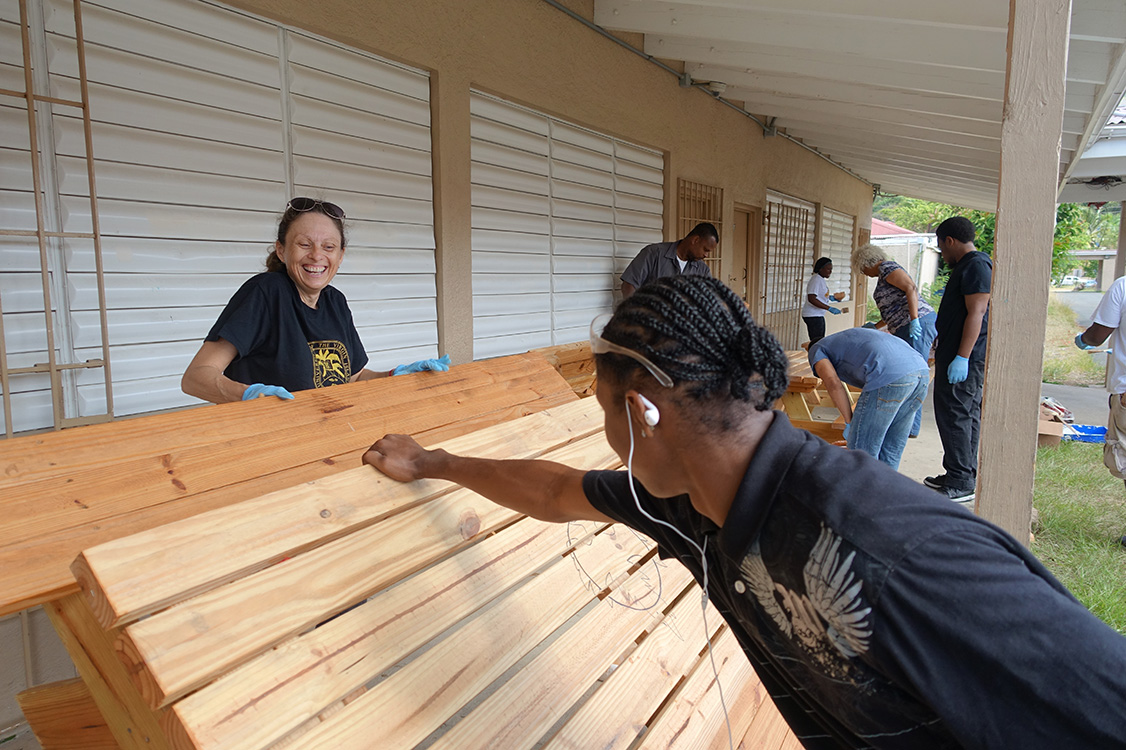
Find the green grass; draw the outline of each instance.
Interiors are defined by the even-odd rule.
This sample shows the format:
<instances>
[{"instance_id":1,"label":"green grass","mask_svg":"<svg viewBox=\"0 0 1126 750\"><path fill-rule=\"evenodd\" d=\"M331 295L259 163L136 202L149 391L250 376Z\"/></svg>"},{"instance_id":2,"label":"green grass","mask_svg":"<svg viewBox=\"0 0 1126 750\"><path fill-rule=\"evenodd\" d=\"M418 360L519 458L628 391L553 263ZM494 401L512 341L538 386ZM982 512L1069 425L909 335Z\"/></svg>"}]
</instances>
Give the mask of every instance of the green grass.
<instances>
[{"instance_id":1,"label":"green grass","mask_svg":"<svg viewBox=\"0 0 1126 750\"><path fill-rule=\"evenodd\" d=\"M1052 297L1049 302L1043 361L1043 382L1069 385L1100 386L1105 382L1105 368L1097 364L1089 353L1078 349L1074 344L1074 335L1081 330L1074 312L1065 304Z\"/></svg>"},{"instance_id":2,"label":"green grass","mask_svg":"<svg viewBox=\"0 0 1126 750\"><path fill-rule=\"evenodd\" d=\"M1102 445L1067 441L1054 448L1041 448L1037 455L1036 478L1033 505L1038 509L1040 522L1031 549L1052 573L1090 610L1120 633L1126 635L1126 597L1123 592L1126 579L1126 550L1119 541L1126 532L1126 489L1122 481L1111 476L1102 463Z\"/></svg>"}]
</instances>

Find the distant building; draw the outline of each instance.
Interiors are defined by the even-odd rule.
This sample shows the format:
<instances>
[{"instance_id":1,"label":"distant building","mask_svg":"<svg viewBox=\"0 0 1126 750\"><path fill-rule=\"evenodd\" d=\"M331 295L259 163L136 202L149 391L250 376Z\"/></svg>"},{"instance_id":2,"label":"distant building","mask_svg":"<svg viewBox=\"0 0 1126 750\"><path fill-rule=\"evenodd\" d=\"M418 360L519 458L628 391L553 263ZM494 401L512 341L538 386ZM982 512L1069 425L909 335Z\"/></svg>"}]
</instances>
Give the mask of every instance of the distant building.
<instances>
[{"instance_id":1,"label":"distant building","mask_svg":"<svg viewBox=\"0 0 1126 750\"><path fill-rule=\"evenodd\" d=\"M884 250L888 257L901 265L911 276L920 287L924 284L934 283L940 257L933 233L923 234L899 226L891 222L873 218L871 224L871 242Z\"/></svg>"}]
</instances>

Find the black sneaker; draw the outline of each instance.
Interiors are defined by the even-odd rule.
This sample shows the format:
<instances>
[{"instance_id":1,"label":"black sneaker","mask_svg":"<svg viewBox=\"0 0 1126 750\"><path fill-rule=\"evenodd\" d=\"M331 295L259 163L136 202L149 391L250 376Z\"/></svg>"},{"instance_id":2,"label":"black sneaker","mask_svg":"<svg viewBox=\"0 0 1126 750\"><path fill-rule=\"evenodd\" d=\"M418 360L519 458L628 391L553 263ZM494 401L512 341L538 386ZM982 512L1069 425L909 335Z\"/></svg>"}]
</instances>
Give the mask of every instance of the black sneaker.
<instances>
[{"instance_id":1,"label":"black sneaker","mask_svg":"<svg viewBox=\"0 0 1126 750\"><path fill-rule=\"evenodd\" d=\"M947 475L943 474L937 476L924 478L923 483L928 487L938 490L943 489L946 485Z\"/></svg>"},{"instance_id":2,"label":"black sneaker","mask_svg":"<svg viewBox=\"0 0 1126 750\"><path fill-rule=\"evenodd\" d=\"M944 486L936 491L945 496L951 500L964 506L972 508L976 496L975 489L956 489Z\"/></svg>"}]
</instances>

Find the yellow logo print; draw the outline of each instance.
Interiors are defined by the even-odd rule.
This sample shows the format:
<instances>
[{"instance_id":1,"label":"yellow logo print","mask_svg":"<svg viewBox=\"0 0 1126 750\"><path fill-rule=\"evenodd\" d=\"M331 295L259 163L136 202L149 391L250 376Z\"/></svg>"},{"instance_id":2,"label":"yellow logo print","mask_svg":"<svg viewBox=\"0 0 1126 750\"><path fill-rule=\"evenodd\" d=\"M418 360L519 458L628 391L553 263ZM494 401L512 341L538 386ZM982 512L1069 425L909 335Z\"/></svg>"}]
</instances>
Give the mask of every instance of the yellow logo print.
<instances>
[{"instance_id":1,"label":"yellow logo print","mask_svg":"<svg viewBox=\"0 0 1126 750\"><path fill-rule=\"evenodd\" d=\"M308 342L311 351L313 363L313 381L315 389L348 382L351 375L350 363L347 349L342 342L332 340Z\"/></svg>"}]
</instances>

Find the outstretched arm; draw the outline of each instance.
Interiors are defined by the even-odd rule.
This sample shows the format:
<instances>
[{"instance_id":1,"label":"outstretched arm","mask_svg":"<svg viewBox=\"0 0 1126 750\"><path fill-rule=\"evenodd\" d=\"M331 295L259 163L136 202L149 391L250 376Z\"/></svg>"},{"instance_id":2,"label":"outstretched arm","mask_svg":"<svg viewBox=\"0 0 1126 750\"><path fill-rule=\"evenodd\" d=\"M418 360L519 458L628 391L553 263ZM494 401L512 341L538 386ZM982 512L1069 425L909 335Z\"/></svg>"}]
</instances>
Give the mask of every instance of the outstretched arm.
<instances>
[{"instance_id":1,"label":"outstretched arm","mask_svg":"<svg viewBox=\"0 0 1126 750\"><path fill-rule=\"evenodd\" d=\"M612 521L591 505L583 489L582 482L585 472L558 463L541 460L496 460L457 456L444 450L426 450L409 436L392 434L375 442L363 457L363 462L376 468L393 479L406 482L424 478L443 479L461 485L511 509L548 522L562 522L576 520Z\"/></svg>"}]
</instances>

